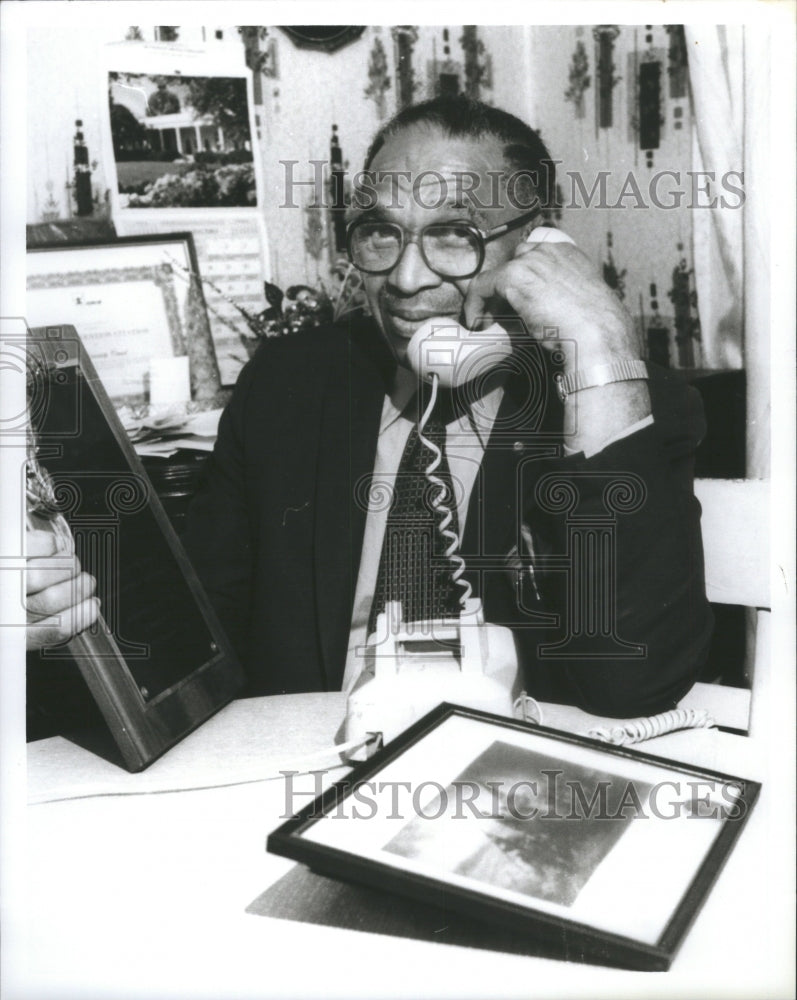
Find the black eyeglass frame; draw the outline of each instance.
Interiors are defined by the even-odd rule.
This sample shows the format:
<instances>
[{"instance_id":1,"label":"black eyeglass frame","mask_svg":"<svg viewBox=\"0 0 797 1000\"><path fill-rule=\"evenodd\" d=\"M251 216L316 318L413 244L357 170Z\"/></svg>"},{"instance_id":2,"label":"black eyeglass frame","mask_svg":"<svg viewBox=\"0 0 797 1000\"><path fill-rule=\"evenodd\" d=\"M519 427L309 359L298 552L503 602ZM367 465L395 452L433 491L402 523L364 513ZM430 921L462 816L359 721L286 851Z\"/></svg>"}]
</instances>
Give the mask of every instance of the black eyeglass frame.
<instances>
[{"instance_id":1,"label":"black eyeglass frame","mask_svg":"<svg viewBox=\"0 0 797 1000\"><path fill-rule=\"evenodd\" d=\"M346 248L348 257L353 266L363 273L373 275L387 274L397 266L407 246L411 243L416 243L425 265L434 273L443 278L461 280L471 278L479 272L484 262L487 243L505 234L518 228L541 214L540 206L489 230L483 230L467 220L454 220L450 222L433 222L419 230L407 230L398 223L387 220L376 220L367 215L353 220L346 227ZM478 237L479 257L478 263L474 269L463 274L450 274L440 271L431 265L424 250L422 238L426 231L437 226L448 226L463 227ZM352 237L360 223L380 221L385 225L394 226L401 234L401 244L395 261L388 267L377 269L370 269L361 266L354 261L352 251Z\"/></svg>"}]
</instances>

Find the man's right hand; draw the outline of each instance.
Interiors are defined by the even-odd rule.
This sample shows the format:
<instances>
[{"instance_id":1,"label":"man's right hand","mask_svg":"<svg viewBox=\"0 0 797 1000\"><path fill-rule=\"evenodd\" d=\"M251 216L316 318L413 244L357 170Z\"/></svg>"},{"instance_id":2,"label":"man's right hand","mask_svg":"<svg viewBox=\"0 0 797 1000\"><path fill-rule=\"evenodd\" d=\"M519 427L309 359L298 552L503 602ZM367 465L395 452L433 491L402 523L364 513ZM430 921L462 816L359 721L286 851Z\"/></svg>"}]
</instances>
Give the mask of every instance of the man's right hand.
<instances>
[{"instance_id":1,"label":"man's right hand","mask_svg":"<svg viewBox=\"0 0 797 1000\"><path fill-rule=\"evenodd\" d=\"M26 606L27 610L27 650L34 650L64 642L94 623L99 616L100 600L93 596L97 581L89 574L81 571L79 560L73 553L59 550L57 537L49 531L33 530L27 532Z\"/></svg>"}]
</instances>

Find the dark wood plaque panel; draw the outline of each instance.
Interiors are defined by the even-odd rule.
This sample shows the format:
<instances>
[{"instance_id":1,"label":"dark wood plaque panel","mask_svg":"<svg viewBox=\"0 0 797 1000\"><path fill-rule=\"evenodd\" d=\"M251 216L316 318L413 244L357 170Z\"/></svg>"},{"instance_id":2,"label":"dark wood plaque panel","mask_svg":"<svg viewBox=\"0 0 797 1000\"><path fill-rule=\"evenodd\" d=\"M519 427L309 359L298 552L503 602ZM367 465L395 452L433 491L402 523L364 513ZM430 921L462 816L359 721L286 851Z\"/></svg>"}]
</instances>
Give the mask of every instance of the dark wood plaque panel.
<instances>
[{"instance_id":1,"label":"dark wood plaque panel","mask_svg":"<svg viewBox=\"0 0 797 1000\"><path fill-rule=\"evenodd\" d=\"M75 330L66 326L32 330L29 353L34 370L30 414L38 448L37 460L50 476L57 513L68 521L82 567L96 577L102 620L64 645L41 651L42 663L77 664L130 771L142 770L236 695L244 676L226 637Z\"/></svg>"}]
</instances>

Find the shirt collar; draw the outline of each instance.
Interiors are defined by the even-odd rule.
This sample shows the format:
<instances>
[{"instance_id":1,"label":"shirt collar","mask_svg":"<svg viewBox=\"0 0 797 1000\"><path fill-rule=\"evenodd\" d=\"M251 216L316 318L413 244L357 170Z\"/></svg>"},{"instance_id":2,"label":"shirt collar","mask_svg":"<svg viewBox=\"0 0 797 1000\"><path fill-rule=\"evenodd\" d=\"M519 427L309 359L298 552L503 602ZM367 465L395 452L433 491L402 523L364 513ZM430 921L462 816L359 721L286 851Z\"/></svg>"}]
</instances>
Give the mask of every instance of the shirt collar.
<instances>
[{"instance_id":1,"label":"shirt collar","mask_svg":"<svg viewBox=\"0 0 797 1000\"><path fill-rule=\"evenodd\" d=\"M414 423L417 419L415 401L418 385L418 375L406 368L398 366L384 403L380 425L381 434L398 420L403 419ZM472 430L484 443L489 435L497 415L504 392L504 385L495 385L479 398L467 398L465 393L460 394L463 414L447 426L456 427L463 431ZM466 397L467 401L463 403L462 397Z\"/></svg>"},{"instance_id":2,"label":"shirt collar","mask_svg":"<svg viewBox=\"0 0 797 1000\"><path fill-rule=\"evenodd\" d=\"M387 394L380 428L381 432L400 418L409 405L416 393L418 381L418 376L413 372L401 366L397 366L391 385Z\"/></svg>"}]
</instances>

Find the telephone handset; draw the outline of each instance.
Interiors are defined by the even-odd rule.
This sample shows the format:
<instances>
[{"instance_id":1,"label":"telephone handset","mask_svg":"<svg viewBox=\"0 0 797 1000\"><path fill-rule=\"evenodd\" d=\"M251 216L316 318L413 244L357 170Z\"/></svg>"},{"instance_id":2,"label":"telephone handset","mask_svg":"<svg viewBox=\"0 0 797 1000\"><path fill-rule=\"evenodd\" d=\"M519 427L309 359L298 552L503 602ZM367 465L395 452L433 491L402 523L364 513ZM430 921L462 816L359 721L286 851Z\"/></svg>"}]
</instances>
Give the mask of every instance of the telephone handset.
<instances>
[{"instance_id":1,"label":"telephone handset","mask_svg":"<svg viewBox=\"0 0 797 1000\"><path fill-rule=\"evenodd\" d=\"M443 317L428 319L414 334L407 347L407 359L413 371L426 381L434 382L436 376L439 385L448 388L462 385L476 377L489 371L511 355L512 347L508 333L500 324L494 323L482 331L471 331L458 324L452 318Z\"/></svg>"},{"instance_id":2,"label":"telephone handset","mask_svg":"<svg viewBox=\"0 0 797 1000\"><path fill-rule=\"evenodd\" d=\"M513 352L509 333L496 322L481 331L468 330L449 317L434 317L425 321L414 334L407 347L407 358L411 368L427 382L449 388L460 386L497 366ZM537 227L528 235L526 242L532 244L563 242L574 243L571 238L559 230L547 227Z\"/></svg>"}]
</instances>

